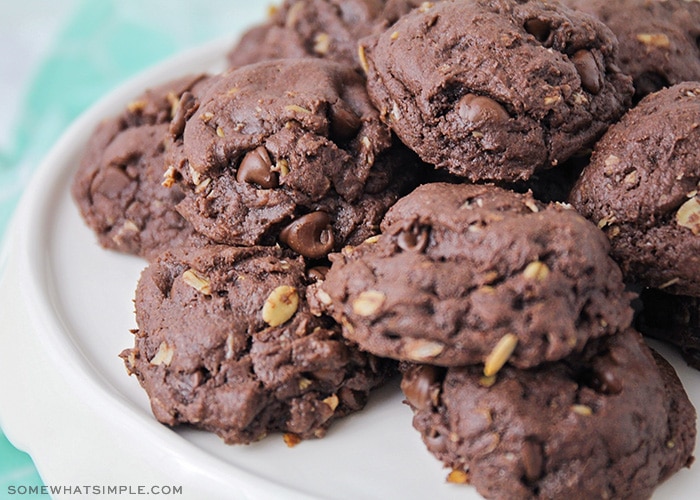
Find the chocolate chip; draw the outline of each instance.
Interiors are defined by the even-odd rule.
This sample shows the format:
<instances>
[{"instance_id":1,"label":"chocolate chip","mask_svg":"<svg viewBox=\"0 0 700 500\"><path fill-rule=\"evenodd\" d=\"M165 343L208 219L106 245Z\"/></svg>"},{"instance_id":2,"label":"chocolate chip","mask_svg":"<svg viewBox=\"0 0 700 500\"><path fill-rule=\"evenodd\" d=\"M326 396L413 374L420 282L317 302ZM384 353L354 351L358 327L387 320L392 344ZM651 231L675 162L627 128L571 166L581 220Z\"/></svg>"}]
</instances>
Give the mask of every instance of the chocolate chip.
<instances>
[{"instance_id":1,"label":"chocolate chip","mask_svg":"<svg viewBox=\"0 0 700 500\"><path fill-rule=\"evenodd\" d=\"M602 393L609 394L618 394L622 392L623 386L621 381L613 371L607 370L597 374L601 382L600 388Z\"/></svg>"},{"instance_id":2,"label":"chocolate chip","mask_svg":"<svg viewBox=\"0 0 700 500\"><path fill-rule=\"evenodd\" d=\"M186 91L181 95L175 114L170 122L169 133L174 137L180 137L184 131L187 120L194 114L198 107L198 102L191 92Z\"/></svg>"},{"instance_id":3,"label":"chocolate chip","mask_svg":"<svg viewBox=\"0 0 700 500\"><path fill-rule=\"evenodd\" d=\"M346 104L341 101L339 101L331 106L331 134L335 137L342 139L346 139L354 136L360 128L362 123L360 118Z\"/></svg>"},{"instance_id":4,"label":"chocolate chip","mask_svg":"<svg viewBox=\"0 0 700 500\"><path fill-rule=\"evenodd\" d=\"M91 195L99 194L108 198L113 199L118 198L123 191L127 188L132 181L131 180L124 171L116 167L108 167L98 174L93 181L91 188Z\"/></svg>"},{"instance_id":5,"label":"chocolate chip","mask_svg":"<svg viewBox=\"0 0 700 500\"><path fill-rule=\"evenodd\" d=\"M537 480L541 476L543 467L543 457L542 446L540 442L534 438L528 436L523 443L521 450L521 456L526 479L530 482Z\"/></svg>"},{"instance_id":6,"label":"chocolate chip","mask_svg":"<svg viewBox=\"0 0 700 500\"><path fill-rule=\"evenodd\" d=\"M533 18L526 21L524 25L524 29L530 34L536 38L539 42L544 43L549 37L551 30L550 24L546 21L537 18Z\"/></svg>"},{"instance_id":7,"label":"chocolate chip","mask_svg":"<svg viewBox=\"0 0 700 500\"><path fill-rule=\"evenodd\" d=\"M321 258L327 255L333 248L335 243L334 238L333 231L330 225L330 218L328 214L324 212L314 212L305 215L292 222L280 232L279 239L293 250L306 257L311 258Z\"/></svg>"},{"instance_id":8,"label":"chocolate chip","mask_svg":"<svg viewBox=\"0 0 700 500\"><path fill-rule=\"evenodd\" d=\"M488 97L471 94L466 94L457 102L457 111L459 115L464 121L474 123L483 123L487 122L498 123L507 121L510 117L507 111L496 101Z\"/></svg>"},{"instance_id":9,"label":"chocolate chip","mask_svg":"<svg viewBox=\"0 0 700 500\"><path fill-rule=\"evenodd\" d=\"M328 266L317 266L310 268L307 272L307 276L311 279L316 282L324 280L329 270Z\"/></svg>"},{"instance_id":10,"label":"chocolate chip","mask_svg":"<svg viewBox=\"0 0 700 500\"><path fill-rule=\"evenodd\" d=\"M595 360L592 365L582 369L578 376L579 383L591 388L599 393L609 395L619 394L623 389L623 382L619 378L617 374L616 366L624 363L627 361L618 359L617 354L621 352L620 350L612 350L606 356L602 356Z\"/></svg>"},{"instance_id":11,"label":"chocolate chip","mask_svg":"<svg viewBox=\"0 0 700 500\"><path fill-rule=\"evenodd\" d=\"M408 369L404 375L401 382L401 388L409 404L418 410L426 410L438 405L439 394L440 390L439 386L439 382L442 377L440 369L431 365L415 365Z\"/></svg>"},{"instance_id":12,"label":"chocolate chip","mask_svg":"<svg viewBox=\"0 0 700 500\"><path fill-rule=\"evenodd\" d=\"M601 363L598 363L598 366L594 366L593 380L591 384L596 391L605 394L613 395L621 393L623 388L623 384L611 366L605 366Z\"/></svg>"},{"instance_id":13,"label":"chocolate chip","mask_svg":"<svg viewBox=\"0 0 700 500\"><path fill-rule=\"evenodd\" d=\"M599 93L602 85L602 76L594 56L589 50L578 50L571 58L572 61L581 79L581 84L583 89L593 94Z\"/></svg>"},{"instance_id":14,"label":"chocolate chip","mask_svg":"<svg viewBox=\"0 0 700 500\"><path fill-rule=\"evenodd\" d=\"M199 386L203 384L206 379L204 374L201 370L196 370L190 377L189 385L193 388L199 387Z\"/></svg>"},{"instance_id":15,"label":"chocolate chip","mask_svg":"<svg viewBox=\"0 0 700 500\"><path fill-rule=\"evenodd\" d=\"M150 276L153 282L165 298L169 297L171 292L176 275L182 273L185 269L172 268L164 265L156 265Z\"/></svg>"},{"instance_id":16,"label":"chocolate chip","mask_svg":"<svg viewBox=\"0 0 700 500\"><path fill-rule=\"evenodd\" d=\"M403 230L397 235L397 244L403 251L411 251L422 252L427 246L429 239L429 230L427 227L414 224L410 227Z\"/></svg>"},{"instance_id":17,"label":"chocolate chip","mask_svg":"<svg viewBox=\"0 0 700 500\"><path fill-rule=\"evenodd\" d=\"M239 166L236 178L238 182L252 183L256 184L265 189L274 188L278 186L278 180L277 173L272 171L272 163L266 149L262 145L254 150L247 153L241 162Z\"/></svg>"}]
</instances>

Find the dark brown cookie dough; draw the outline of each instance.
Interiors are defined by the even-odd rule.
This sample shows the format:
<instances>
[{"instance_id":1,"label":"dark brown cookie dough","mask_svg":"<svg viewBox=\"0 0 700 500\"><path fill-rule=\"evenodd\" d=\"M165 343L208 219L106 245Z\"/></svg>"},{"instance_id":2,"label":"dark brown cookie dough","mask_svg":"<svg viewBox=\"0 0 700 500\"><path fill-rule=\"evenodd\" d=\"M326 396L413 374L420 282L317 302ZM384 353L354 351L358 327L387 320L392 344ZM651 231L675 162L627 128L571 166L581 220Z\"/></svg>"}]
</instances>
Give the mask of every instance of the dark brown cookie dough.
<instances>
[{"instance_id":1,"label":"dark brown cookie dough","mask_svg":"<svg viewBox=\"0 0 700 500\"><path fill-rule=\"evenodd\" d=\"M573 155L589 147L629 106L633 89L630 79L619 72L616 65L616 40L608 28L590 16L573 11L555 2L495 0L437 2L412 11L380 35L362 39L360 51L367 74L369 95L396 134L425 161L470 180L514 181L528 179L535 171L557 166Z\"/></svg>"},{"instance_id":2,"label":"dark brown cookie dough","mask_svg":"<svg viewBox=\"0 0 700 500\"><path fill-rule=\"evenodd\" d=\"M619 269L607 255L609 246L602 232L571 209L556 205L546 206L534 200L530 194L519 194L493 186L436 183L424 185L397 202L388 212L382 224L382 235L362 244L331 255L332 267L314 296L344 327L343 334L370 352L391 358L450 366L486 362L491 368L499 357L519 367L533 366L547 360L556 360L582 348L589 339L613 333L630 325L632 312Z\"/></svg>"},{"instance_id":3,"label":"dark brown cookie dough","mask_svg":"<svg viewBox=\"0 0 700 500\"><path fill-rule=\"evenodd\" d=\"M613 256L621 266L626 281L646 287L663 288L666 292L696 296L700 294L700 153L700 82L687 82L660 91L645 98L606 133L596 146L589 166L585 168L571 194L570 201L582 214L593 221L606 232L611 243Z\"/></svg>"},{"instance_id":4,"label":"dark brown cookie dough","mask_svg":"<svg viewBox=\"0 0 700 500\"><path fill-rule=\"evenodd\" d=\"M361 70L357 47L360 38L381 30L394 22L401 16L420 4L419 0L285 0L279 7L272 10L268 20L247 30L236 44L229 52L227 58L232 68L266 60L288 58L315 57L332 60Z\"/></svg>"},{"instance_id":5,"label":"dark brown cookie dough","mask_svg":"<svg viewBox=\"0 0 700 500\"><path fill-rule=\"evenodd\" d=\"M158 420L169 425L188 424L214 432L228 443L251 443L273 432L291 433L292 440L322 437L333 420L363 408L371 389L384 381L390 372L391 364L361 352L341 337L339 329L330 318L313 316L308 311L305 298L306 277L303 259L272 246L243 248L212 246L199 249L182 249L164 254L143 272L136 293L136 317L139 328L135 336L135 347L121 354L130 373L135 374L150 397L153 412Z\"/></svg>"},{"instance_id":6,"label":"dark brown cookie dough","mask_svg":"<svg viewBox=\"0 0 700 500\"><path fill-rule=\"evenodd\" d=\"M636 328L646 335L670 343L679 349L685 361L694 368L700 370L700 297L695 297L669 294L657 289L645 289L640 294L641 309L635 319Z\"/></svg>"},{"instance_id":7,"label":"dark brown cookie dough","mask_svg":"<svg viewBox=\"0 0 700 500\"><path fill-rule=\"evenodd\" d=\"M206 243L207 239L197 233L174 208L184 195L177 187L169 188L163 185L166 168L164 157L165 141L170 121L176 110L181 94L206 84L206 77L199 75L179 79L149 90L128 104L122 113L99 124L88 141L72 185L72 194L87 225L96 233L99 242L103 247L141 256L150 259L167 248L188 244Z\"/></svg>"},{"instance_id":8,"label":"dark brown cookie dough","mask_svg":"<svg viewBox=\"0 0 700 500\"><path fill-rule=\"evenodd\" d=\"M396 200L412 176L416 160L402 145L393 143L389 128L381 123L367 96L362 78L352 69L333 62L309 58L303 59L268 61L232 70L220 76L199 99L194 98L180 105L188 109L186 122L172 129L171 164L176 172L185 196L177 209L199 231L218 243L234 245L273 245L280 241L306 257L319 258L346 244L356 244L377 232L381 216Z\"/></svg>"},{"instance_id":9,"label":"dark brown cookie dough","mask_svg":"<svg viewBox=\"0 0 700 500\"><path fill-rule=\"evenodd\" d=\"M697 1L679 0L617 0L612 2L607 0L561 0L564 4L595 16L606 24L615 34L619 42L619 64L622 71L633 78L635 89L635 99L638 100L650 93L681 82L700 80L700 5Z\"/></svg>"},{"instance_id":10,"label":"dark brown cookie dough","mask_svg":"<svg viewBox=\"0 0 700 500\"><path fill-rule=\"evenodd\" d=\"M635 330L592 341L581 354L529 370L518 370L508 366L499 372L495 381L486 381L477 366L442 369L426 365L411 367L405 372L402 385L408 403L414 411L413 425L420 433L429 451L450 468L457 471L486 498L530 499L535 498L648 498L656 486L678 470L692 463L696 432L695 411L671 365L650 350Z\"/></svg>"}]
</instances>

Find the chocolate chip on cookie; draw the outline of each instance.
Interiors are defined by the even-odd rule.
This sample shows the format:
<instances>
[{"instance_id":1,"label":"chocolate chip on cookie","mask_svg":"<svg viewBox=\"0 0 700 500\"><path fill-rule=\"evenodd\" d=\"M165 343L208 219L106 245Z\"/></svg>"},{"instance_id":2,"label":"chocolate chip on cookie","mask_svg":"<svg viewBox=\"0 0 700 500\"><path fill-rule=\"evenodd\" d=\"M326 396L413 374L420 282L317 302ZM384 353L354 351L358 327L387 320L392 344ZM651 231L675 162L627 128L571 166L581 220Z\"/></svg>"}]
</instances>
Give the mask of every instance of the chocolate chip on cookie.
<instances>
[{"instance_id":1,"label":"chocolate chip on cookie","mask_svg":"<svg viewBox=\"0 0 700 500\"><path fill-rule=\"evenodd\" d=\"M175 210L175 205L180 202L184 195L174 182L166 168L164 150L170 120L179 116L178 104L181 96L206 85L208 79L203 74L178 79L148 90L128 104L122 113L106 120L97 126L86 146L72 185L72 194L87 225L96 233L99 243L104 247L152 259L163 250L181 245L204 244L209 240L194 231L193 227Z\"/></svg>"},{"instance_id":2,"label":"chocolate chip on cookie","mask_svg":"<svg viewBox=\"0 0 700 500\"><path fill-rule=\"evenodd\" d=\"M395 141L369 101L362 78L352 69L334 62L306 58L263 62L227 72L219 76L191 106L192 111L184 126L172 134L169 149L170 163L182 179L180 186L185 194L177 209L197 230L216 242L233 245L284 244L306 257L320 258L346 244L356 244L377 232L382 215L411 181L417 161L403 146Z\"/></svg>"},{"instance_id":3,"label":"chocolate chip on cookie","mask_svg":"<svg viewBox=\"0 0 700 500\"><path fill-rule=\"evenodd\" d=\"M693 463L695 411L671 365L650 350L636 331L629 331L591 341L581 353L527 371L505 366L495 380L486 381L478 367L459 367L440 369L425 365L415 365L405 371L401 386L414 413L413 425L419 431L428 450L453 471L451 478L465 478L486 498L648 498L656 486L678 470Z\"/></svg>"},{"instance_id":4,"label":"chocolate chip on cookie","mask_svg":"<svg viewBox=\"0 0 700 500\"><path fill-rule=\"evenodd\" d=\"M382 224L382 235L330 257L333 265L315 294L319 307L329 311L343 326L343 334L370 352L390 358L450 366L485 362L488 374L496 372L506 361L522 368L561 358L581 349L589 339L616 332L629 326L632 316L629 295L625 292L620 270L608 256L609 247L603 233L573 210L559 205L546 206L527 194L518 194L495 186L433 183L421 186L391 207Z\"/></svg>"},{"instance_id":5,"label":"chocolate chip on cookie","mask_svg":"<svg viewBox=\"0 0 700 500\"><path fill-rule=\"evenodd\" d=\"M453 1L446 0L415 9L379 35L369 36L361 41L360 52L366 71L370 96L396 134L425 161L470 180L516 181L528 179L535 171L554 167L592 145L611 123L617 120L629 106L633 90L630 79L617 69L617 43L611 31L596 19L553 2L498 0Z\"/></svg>"},{"instance_id":6,"label":"chocolate chip on cookie","mask_svg":"<svg viewBox=\"0 0 700 500\"><path fill-rule=\"evenodd\" d=\"M639 100L648 94L669 86L683 82L700 80L700 7L699 2L683 0L620 0L613 2L605 0L561 0L564 4L581 11L594 15L608 26L616 36L619 42L619 64L622 71L633 78L635 89L635 100Z\"/></svg>"}]
</instances>

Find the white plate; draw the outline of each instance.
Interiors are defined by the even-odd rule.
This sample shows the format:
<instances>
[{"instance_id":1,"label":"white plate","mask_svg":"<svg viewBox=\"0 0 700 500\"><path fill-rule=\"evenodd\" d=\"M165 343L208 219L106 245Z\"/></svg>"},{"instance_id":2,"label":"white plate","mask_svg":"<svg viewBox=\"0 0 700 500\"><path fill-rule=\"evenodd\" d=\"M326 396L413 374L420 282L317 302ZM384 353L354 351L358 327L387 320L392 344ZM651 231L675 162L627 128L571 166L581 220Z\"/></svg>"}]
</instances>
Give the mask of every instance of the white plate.
<instances>
[{"instance_id":1,"label":"white plate","mask_svg":"<svg viewBox=\"0 0 700 500\"><path fill-rule=\"evenodd\" d=\"M89 229L85 227L69 195L71 176L87 137L101 118L114 114L143 89L186 73L222 67L224 52L230 46L227 40L181 56L142 75L105 98L75 123L58 142L39 169L15 219L0 286L1 327L0 332L0 422L10 439L31 453L47 485L84 484L98 486L120 485L131 487L157 485L182 486L182 498L258 498L421 499L480 498L473 488L445 483L446 470L425 449L411 422L411 411L403 403L396 381L373 395L366 410L335 423L325 439L305 441L290 450L277 435L250 446L228 446L209 433L192 430L172 430L156 422L135 377L128 377L117 353L133 344L133 292L144 261L101 249ZM700 475L694 470L683 470L657 490L655 498L693 498L700 489ZM692 400L700 404L700 373L688 368L677 355L661 348L678 370Z\"/></svg>"}]
</instances>

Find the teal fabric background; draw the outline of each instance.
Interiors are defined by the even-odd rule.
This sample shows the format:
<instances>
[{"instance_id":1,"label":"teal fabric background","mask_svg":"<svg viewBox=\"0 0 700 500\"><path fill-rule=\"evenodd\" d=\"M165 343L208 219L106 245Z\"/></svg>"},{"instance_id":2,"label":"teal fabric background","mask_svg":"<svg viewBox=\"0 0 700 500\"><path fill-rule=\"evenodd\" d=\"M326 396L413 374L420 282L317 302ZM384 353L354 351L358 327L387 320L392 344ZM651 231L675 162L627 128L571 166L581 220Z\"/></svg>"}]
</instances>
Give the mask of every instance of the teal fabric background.
<instances>
[{"instance_id":1,"label":"teal fabric background","mask_svg":"<svg viewBox=\"0 0 700 500\"><path fill-rule=\"evenodd\" d=\"M25 0L8 7L5 19L0 22L0 43L4 51L17 50L7 46L10 36L42 46L24 48L35 60L27 61L24 55L10 52L0 54L0 91L9 88L17 92L11 103L16 110L0 130L5 132L0 139L0 240L4 237L14 209L33 171L52 145L75 118L95 101L139 71L183 50L214 39L235 35L240 29L236 20L244 3L225 0L198 0L194 2L180 2L168 0L89 0ZM0 431L0 498L10 485L38 485L41 480L28 455L14 448ZM19 68L4 67L14 61L14 65L30 65L29 76L15 81ZM40 29L41 33L31 33L31 29Z\"/></svg>"}]
</instances>

